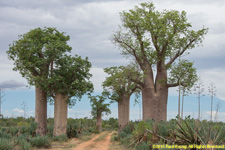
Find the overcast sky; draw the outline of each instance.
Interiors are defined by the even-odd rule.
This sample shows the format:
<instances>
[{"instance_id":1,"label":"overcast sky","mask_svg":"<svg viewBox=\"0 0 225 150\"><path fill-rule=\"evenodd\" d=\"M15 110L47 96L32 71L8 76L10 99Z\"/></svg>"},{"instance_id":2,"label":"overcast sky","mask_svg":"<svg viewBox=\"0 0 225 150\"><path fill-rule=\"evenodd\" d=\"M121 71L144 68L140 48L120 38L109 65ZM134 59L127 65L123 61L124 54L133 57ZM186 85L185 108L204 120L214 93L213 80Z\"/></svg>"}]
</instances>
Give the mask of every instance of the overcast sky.
<instances>
[{"instance_id":1,"label":"overcast sky","mask_svg":"<svg viewBox=\"0 0 225 150\"><path fill-rule=\"evenodd\" d=\"M60 32L64 32L71 37L69 44L73 48L72 53L80 55L84 57L88 56L93 66L91 72L93 76L92 80L95 86L96 91L101 91L101 84L104 80L106 76L101 68L119 65L123 65L127 63L126 59L120 55L120 50L112 44L109 39L113 32L117 30L121 22L120 21L119 12L131 9L136 5L146 1L140 0L0 0L0 87L9 89L13 89L26 86L27 84L26 80L22 78L18 72L12 71L13 66L13 62L8 60L6 52L13 41L18 39L18 35L24 34L30 30L39 27L56 27ZM225 87L225 54L224 50L225 44L225 0L153 0L157 10L169 9L167 10L175 9L180 11L185 10L189 21L193 25L193 29L197 30L202 28L203 26L209 28L209 32L205 37L203 44L203 46L190 50L190 55L185 58L195 62L195 66L205 85L207 91L210 82L214 82L217 88L217 97L221 100L225 100L225 95L224 91Z\"/></svg>"}]
</instances>

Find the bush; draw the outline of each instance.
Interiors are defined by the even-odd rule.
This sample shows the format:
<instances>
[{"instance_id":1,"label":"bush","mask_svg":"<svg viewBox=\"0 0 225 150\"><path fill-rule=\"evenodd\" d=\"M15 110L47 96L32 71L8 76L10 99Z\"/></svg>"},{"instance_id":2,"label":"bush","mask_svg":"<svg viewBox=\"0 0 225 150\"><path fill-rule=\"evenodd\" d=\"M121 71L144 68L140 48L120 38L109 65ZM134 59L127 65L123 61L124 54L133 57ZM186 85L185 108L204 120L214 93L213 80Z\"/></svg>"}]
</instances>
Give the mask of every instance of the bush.
<instances>
[{"instance_id":1,"label":"bush","mask_svg":"<svg viewBox=\"0 0 225 150\"><path fill-rule=\"evenodd\" d=\"M150 150L150 148L148 144L144 142L140 143L136 148L138 150Z\"/></svg>"},{"instance_id":2,"label":"bush","mask_svg":"<svg viewBox=\"0 0 225 150\"><path fill-rule=\"evenodd\" d=\"M0 138L0 150L12 150L13 148L10 140L8 139L6 139Z\"/></svg>"},{"instance_id":3,"label":"bush","mask_svg":"<svg viewBox=\"0 0 225 150\"><path fill-rule=\"evenodd\" d=\"M36 136L38 137L34 137L30 139L30 142L32 146L39 148L47 148L51 147L50 141L48 137L46 136Z\"/></svg>"},{"instance_id":4,"label":"bush","mask_svg":"<svg viewBox=\"0 0 225 150\"><path fill-rule=\"evenodd\" d=\"M31 121L30 126L27 130L30 134L30 135L34 135L36 132L37 127L37 123L36 122L32 122Z\"/></svg>"},{"instance_id":5,"label":"bush","mask_svg":"<svg viewBox=\"0 0 225 150\"><path fill-rule=\"evenodd\" d=\"M114 133L111 137L111 142L118 141L119 141L119 138L117 133Z\"/></svg>"},{"instance_id":6,"label":"bush","mask_svg":"<svg viewBox=\"0 0 225 150\"><path fill-rule=\"evenodd\" d=\"M7 139L9 139L13 137L11 135L6 133L7 132L0 131L0 139L4 139L2 138Z\"/></svg>"},{"instance_id":7,"label":"bush","mask_svg":"<svg viewBox=\"0 0 225 150\"><path fill-rule=\"evenodd\" d=\"M13 136L14 136L18 133L19 129L16 127L9 127L8 129L10 134Z\"/></svg>"},{"instance_id":8,"label":"bush","mask_svg":"<svg viewBox=\"0 0 225 150\"><path fill-rule=\"evenodd\" d=\"M53 134L54 126L50 125L48 126L47 127L47 134L48 136L53 137Z\"/></svg>"},{"instance_id":9,"label":"bush","mask_svg":"<svg viewBox=\"0 0 225 150\"><path fill-rule=\"evenodd\" d=\"M119 133L118 137L121 139L122 139L129 136L131 134L128 134L124 131L123 130Z\"/></svg>"},{"instance_id":10,"label":"bush","mask_svg":"<svg viewBox=\"0 0 225 150\"><path fill-rule=\"evenodd\" d=\"M19 140L19 142L20 150L30 150L32 148L31 144L26 141L28 140L23 139Z\"/></svg>"},{"instance_id":11,"label":"bush","mask_svg":"<svg viewBox=\"0 0 225 150\"><path fill-rule=\"evenodd\" d=\"M53 137L54 142L55 141L64 142L68 140L67 136L65 135L61 135Z\"/></svg>"}]
</instances>

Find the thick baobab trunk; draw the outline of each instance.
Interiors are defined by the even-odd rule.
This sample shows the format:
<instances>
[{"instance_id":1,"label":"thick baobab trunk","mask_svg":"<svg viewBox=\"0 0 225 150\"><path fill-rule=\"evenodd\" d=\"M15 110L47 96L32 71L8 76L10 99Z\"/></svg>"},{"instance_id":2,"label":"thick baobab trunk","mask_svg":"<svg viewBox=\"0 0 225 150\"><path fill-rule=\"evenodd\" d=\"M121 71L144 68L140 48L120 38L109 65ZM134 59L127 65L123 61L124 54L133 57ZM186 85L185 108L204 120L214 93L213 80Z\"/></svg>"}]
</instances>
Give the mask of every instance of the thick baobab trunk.
<instances>
[{"instance_id":1,"label":"thick baobab trunk","mask_svg":"<svg viewBox=\"0 0 225 150\"><path fill-rule=\"evenodd\" d=\"M36 93L35 98L35 122L37 122L37 126L36 133L42 136L46 134L47 132L47 93L43 90L41 88L35 87L35 95Z\"/></svg>"},{"instance_id":2,"label":"thick baobab trunk","mask_svg":"<svg viewBox=\"0 0 225 150\"><path fill-rule=\"evenodd\" d=\"M123 94L118 102L118 125L119 133L129 122L129 115L130 99L130 94L129 96L124 94L124 96Z\"/></svg>"},{"instance_id":3,"label":"thick baobab trunk","mask_svg":"<svg viewBox=\"0 0 225 150\"><path fill-rule=\"evenodd\" d=\"M155 88L153 79L151 71L150 70L147 72L145 72L144 79L144 86L142 86L142 98L143 116L143 120L157 120L158 116L158 100L155 93Z\"/></svg>"},{"instance_id":4,"label":"thick baobab trunk","mask_svg":"<svg viewBox=\"0 0 225 150\"><path fill-rule=\"evenodd\" d=\"M68 97L67 95L63 95L58 93L55 95L54 104L54 125L53 136L66 135L67 127L67 109L68 111L67 102Z\"/></svg>"},{"instance_id":5,"label":"thick baobab trunk","mask_svg":"<svg viewBox=\"0 0 225 150\"><path fill-rule=\"evenodd\" d=\"M97 112L97 117L96 128L98 131L102 131L102 112L98 111L100 112Z\"/></svg>"},{"instance_id":6,"label":"thick baobab trunk","mask_svg":"<svg viewBox=\"0 0 225 150\"><path fill-rule=\"evenodd\" d=\"M157 70L157 75L155 83L154 84L152 76L149 72L149 74L145 74L145 78L144 81L145 85L142 88L142 94L143 116L143 120L147 120L149 119L157 121L167 121L167 106L168 92L168 88L166 84L167 74L166 69L163 67L161 67L161 68Z\"/></svg>"},{"instance_id":7,"label":"thick baobab trunk","mask_svg":"<svg viewBox=\"0 0 225 150\"><path fill-rule=\"evenodd\" d=\"M143 120L156 120L154 121L158 120L158 100L151 88L144 87L143 89L142 87L142 99L143 115Z\"/></svg>"},{"instance_id":8,"label":"thick baobab trunk","mask_svg":"<svg viewBox=\"0 0 225 150\"><path fill-rule=\"evenodd\" d=\"M169 88L165 87L159 90L161 91L158 93L157 92L159 101L158 117L158 121L165 121L166 123L167 119L167 109L168 93L168 89Z\"/></svg>"},{"instance_id":9,"label":"thick baobab trunk","mask_svg":"<svg viewBox=\"0 0 225 150\"><path fill-rule=\"evenodd\" d=\"M98 111L100 112L97 112L97 116L96 129L99 131L103 130L102 129L102 112Z\"/></svg>"},{"instance_id":10,"label":"thick baobab trunk","mask_svg":"<svg viewBox=\"0 0 225 150\"><path fill-rule=\"evenodd\" d=\"M167 70L165 66L164 67L164 62L162 62L160 61L157 65L157 74L155 83L156 85L156 97L158 97L158 121L167 121L167 105L168 95L167 78Z\"/></svg>"}]
</instances>

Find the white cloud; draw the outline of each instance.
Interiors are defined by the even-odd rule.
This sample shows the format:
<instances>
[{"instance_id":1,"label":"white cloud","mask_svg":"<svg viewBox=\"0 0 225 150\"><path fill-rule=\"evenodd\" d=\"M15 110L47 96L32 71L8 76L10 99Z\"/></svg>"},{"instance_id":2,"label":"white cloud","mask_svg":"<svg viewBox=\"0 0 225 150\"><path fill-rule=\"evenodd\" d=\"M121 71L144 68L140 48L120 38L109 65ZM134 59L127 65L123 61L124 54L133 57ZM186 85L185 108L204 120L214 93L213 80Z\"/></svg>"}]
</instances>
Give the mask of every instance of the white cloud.
<instances>
[{"instance_id":1,"label":"white cloud","mask_svg":"<svg viewBox=\"0 0 225 150\"><path fill-rule=\"evenodd\" d=\"M23 34L34 28L48 26L55 27L61 32L65 32L72 37L69 43L73 48L72 54L75 53L84 57L88 56L93 66L91 70L93 76L91 80L94 84L96 91L100 92L102 89L101 85L107 75L104 72L102 68L107 67L126 64L127 62L123 57L119 55L120 51L110 42L109 38L112 33L118 29L118 25L121 24L119 13L124 10L132 9L136 5L141 2L146 2L146 0L126 0L122 1L88 0L70 0L66 1L60 0L51 0L49 1L41 0L37 2L35 1L25 0L19 1L14 0L10 1L1 1L0 20L1 29L0 30L0 68L1 72L0 77L0 82L15 79L17 82L21 82L27 85L26 79L22 78L18 72L12 71L13 66L13 62L8 60L5 52L8 48L8 44L17 39L18 35ZM200 47L193 50L188 58L195 62L198 68L198 71L202 78L206 87L212 82L216 83L218 99L225 100L225 95L223 91L225 88L224 80L225 82L224 45L225 32L224 28L225 20L224 11L225 9L224 0L188 0L153 0L157 10L169 9L184 10L187 12L188 19L193 25L193 29L200 29L203 25L210 28L203 43L204 47ZM170 90L170 95L177 95L176 88ZM89 112L82 112L89 116L90 109ZM176 116L176 113L172 113L171 116ZM68 113L74 113L71 109Z\"/></svg>"},{"instance_id":2,"label":"white cloud","mask_svg":"<svg viewBox=\"0 0 225 150\"><path fill-rule=\"evenodd\" d=\"M224 91L225 87L224 80L225 82L225 71L224 69L220 69L214 68L216 69L205 70L201 70L200 75L202 79L205 86L205 90L207 94L208 92L208 86L213 82L215 84L217 92L216 93L218 98L223 98L220 100L224 100L225 95Z\"/></svg>"},{"instance_id":3,"label":"white cloud","mask_svg":"<svg viewBox=\"0 0 225 150\"><path fill-rule=\"evenodd\" d=\"M212 111L212 116L213 121L221 121L225 122L225 112L220 112L220 109L218 112L214 111ZM210 120L211 112L211 111L203 111L201 114L201 118L202 120L205 119ZM216 115L217 113L217 117L216 119Z\"/></svg>"},{"instance_id":4,"label":"white cloud","mask_svg":"<svg viewBox=\"0 0 225 150\"><path fill-rule=\"evenodd\" d=\"M24 113L24 111L17 108L16 108L12 110L13 112Z\"/></svg>"},{"instance_id":5,"label":"white cloud","mask_svg":"<svg viewBox=\"0 0 225 150\"><path fill-rule=\"evenodd\" d=\"M93 78L92 76L91 80L94 84L94 88L96 92L101 92L103 88L102 87L102 83L105 79L107 75L102 68L92 68L90 72L91 72L92 75L93 73Z\"/></svg>"}]
</instances>

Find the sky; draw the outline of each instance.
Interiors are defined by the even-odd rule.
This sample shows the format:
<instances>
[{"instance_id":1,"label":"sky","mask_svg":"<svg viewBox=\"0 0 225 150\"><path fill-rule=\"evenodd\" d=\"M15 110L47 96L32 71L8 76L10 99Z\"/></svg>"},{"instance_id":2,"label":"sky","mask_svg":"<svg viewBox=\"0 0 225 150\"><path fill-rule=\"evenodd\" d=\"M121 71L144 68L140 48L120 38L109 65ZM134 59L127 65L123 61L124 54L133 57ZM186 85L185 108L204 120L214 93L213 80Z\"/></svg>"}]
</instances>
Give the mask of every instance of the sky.
<instances>
[{"instance_id":1,"label":"sky","mask_svg":"<svg viewBox=\"0 0 225 150\"><path fill-rule=\"evenodd\" d=\"M60 32L64 32L71 37L68 43L73 49L72 55L77 54L83 57L88 57L92 65L91 73L93 74L92 81L94 85L96 94L101 92L102 88L101 85L107 75L104 73L103 68L114 66L124 65L129 62L126 58L120 55L120 50L110 41L110 37L114 32L118 30L121 23L119 12L126 11L141 3L147 1L141 0L47 0L0 0L0 87L3 91L2 95L2 115L10 117L23 116L24 114L22 103L26 105L25 109L26 117L34 116L34 100L35 98L34 87L30 87L27 82L19 73L12 70L14 66L12 61L9 60L6 52L9 48L9 44L18 39L18 35L24 34L37 27L56 27ZM225 83L225 54L224 50L225 44L225 0L219 0L152 0L157 10L161 11L166 9L171 10L186 11L188 20L191 23L194 30L198 30L204 27L209 28L209 32L205 37L201 46L191 50L189 55L184 58L194 62L197 71L203 82L205 89L205 96L201 98L201 114L202 119L209 119L210 109L210 98L208 95L208 86L213 82L217 89L213 110L214 116L216 112L215 105L220 106L218 113L218 120L225 121ZM88 97L84 96L81 102L77 102L75 106L69 109L68 116L73 118L90 117L91 108ZM174 118L177 113L177 107L178 95L177 88L173 88L169 90L168 107L168 119ZM198 106L196 95L185 96L184 114L197 117ZM130 118L137 121L140 117L139 113L141 109L138 104L134 105L133 96L131 102ZM112 114L109 116L105 116L106 119L110 117L117 117L117 105L115 102L111 107ZM48 106L48 116L53 117L54 111L53 106Z\"/></svg>"}]
</instances>

